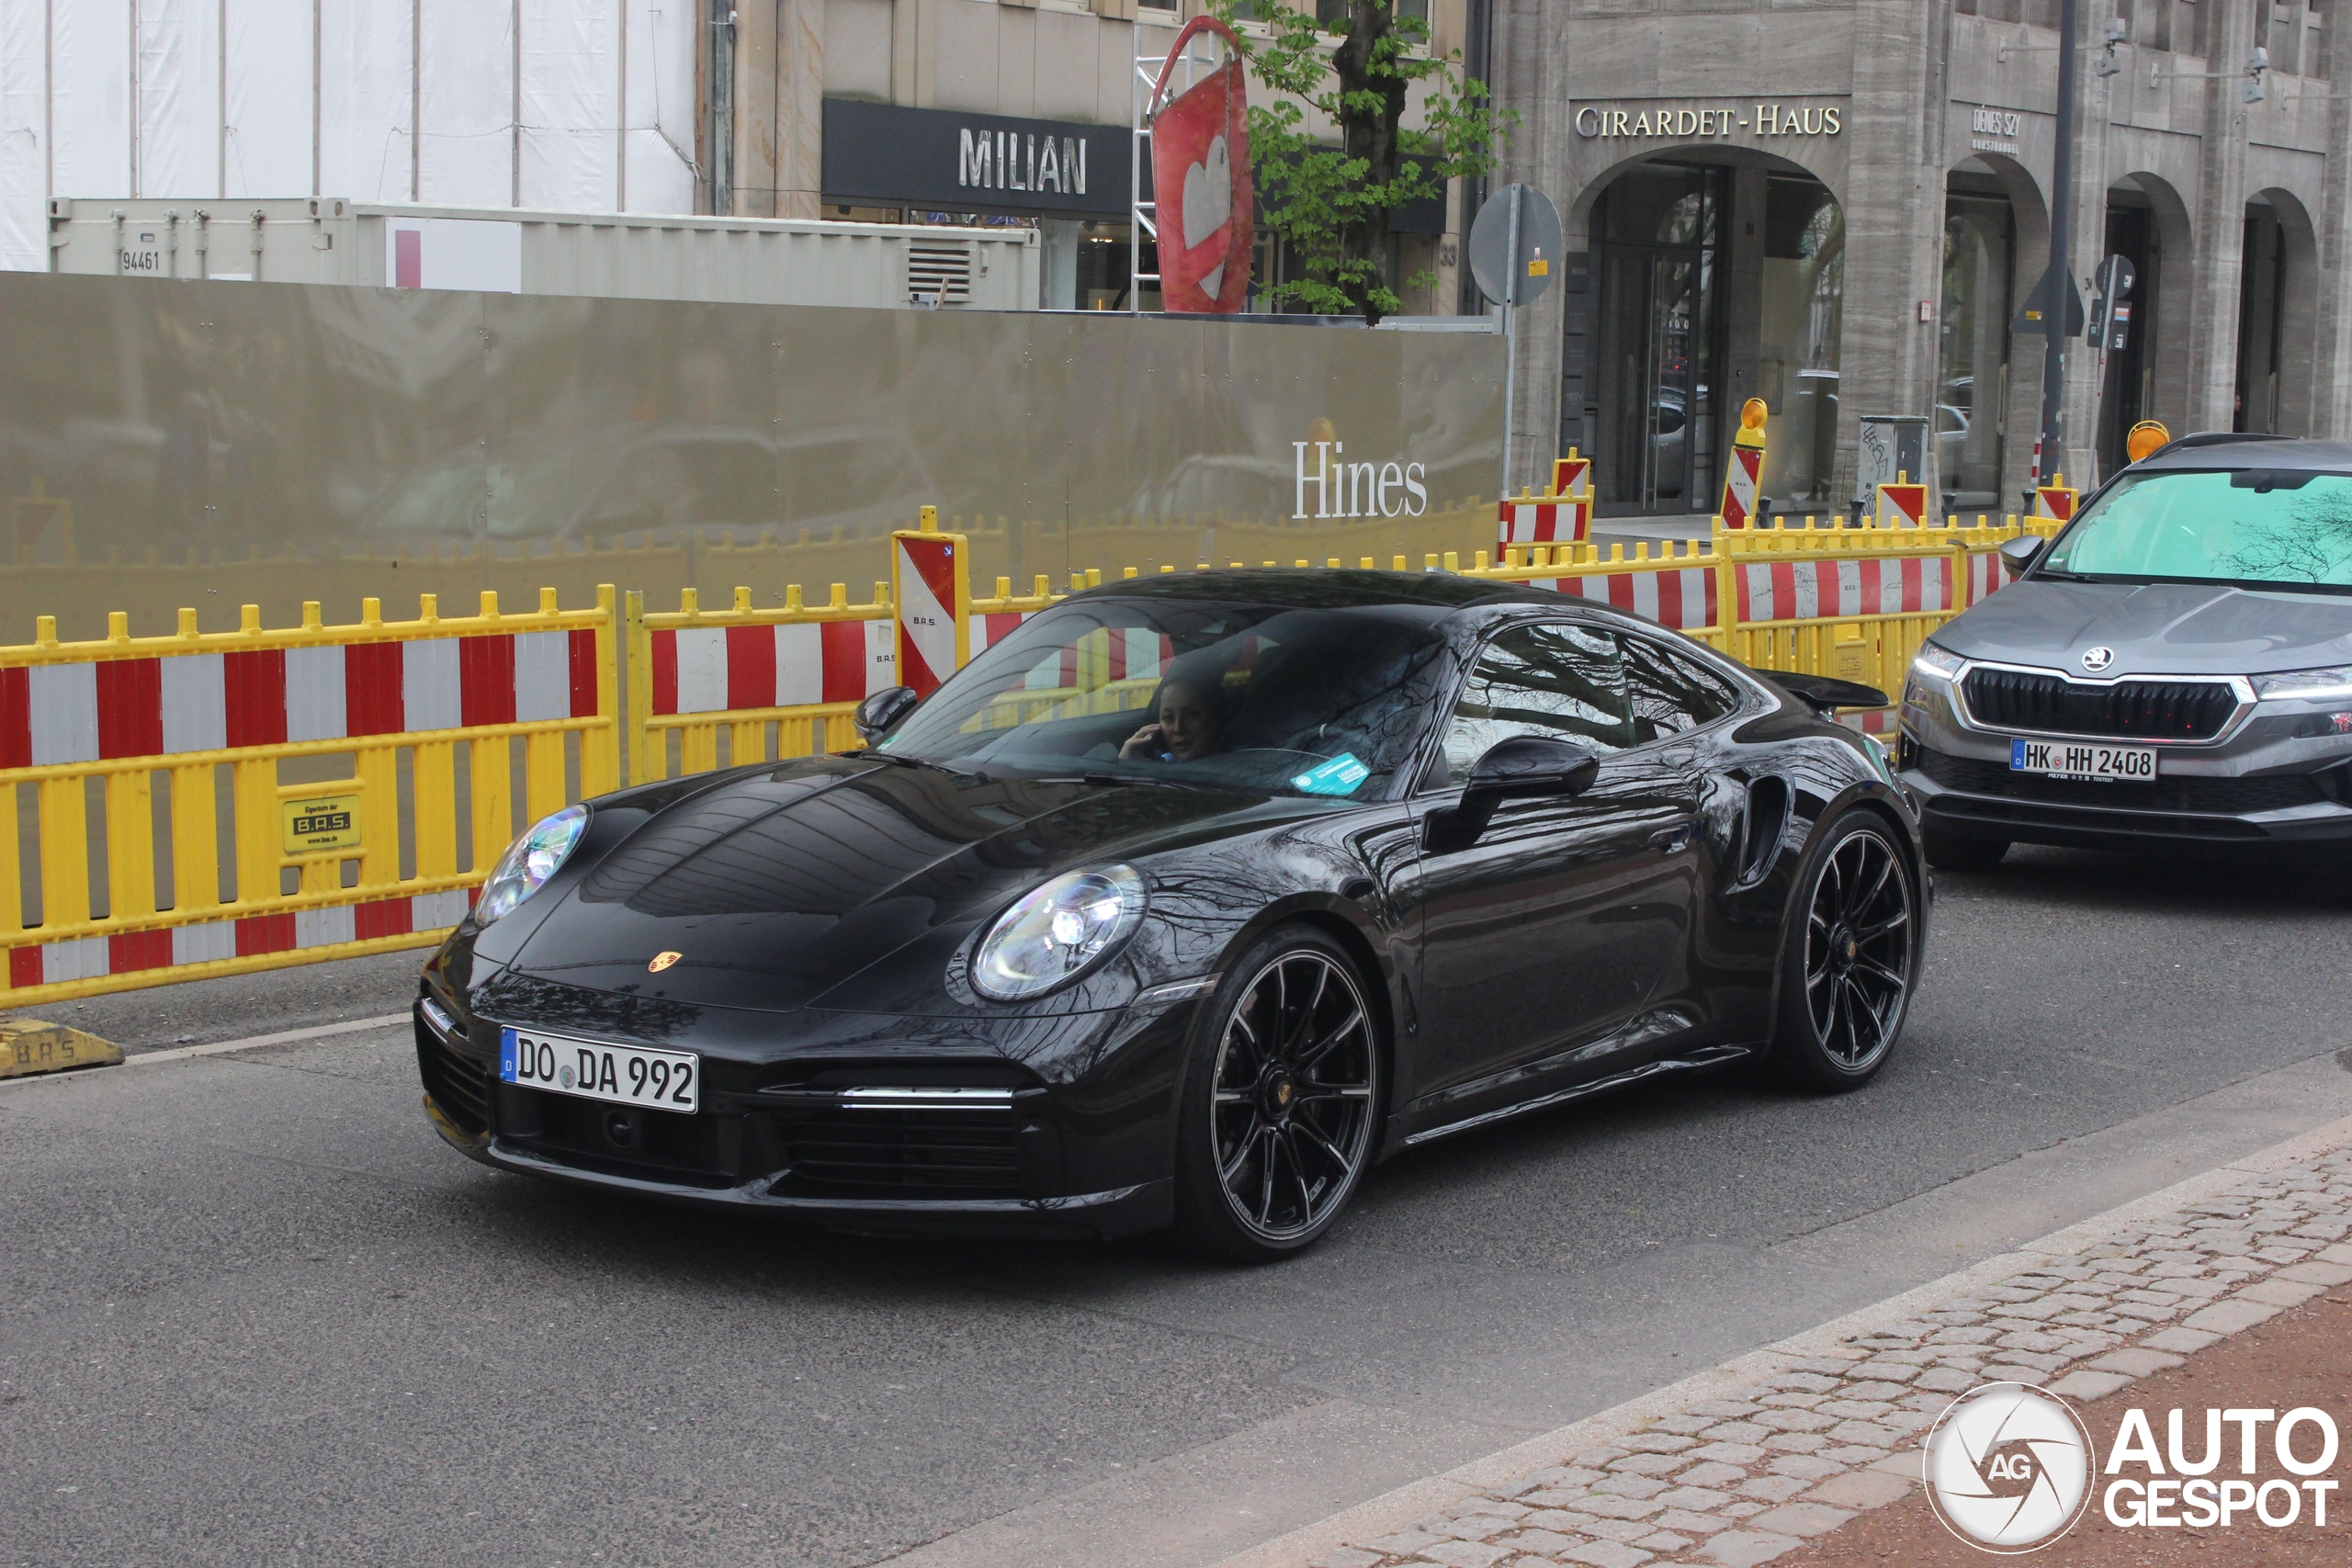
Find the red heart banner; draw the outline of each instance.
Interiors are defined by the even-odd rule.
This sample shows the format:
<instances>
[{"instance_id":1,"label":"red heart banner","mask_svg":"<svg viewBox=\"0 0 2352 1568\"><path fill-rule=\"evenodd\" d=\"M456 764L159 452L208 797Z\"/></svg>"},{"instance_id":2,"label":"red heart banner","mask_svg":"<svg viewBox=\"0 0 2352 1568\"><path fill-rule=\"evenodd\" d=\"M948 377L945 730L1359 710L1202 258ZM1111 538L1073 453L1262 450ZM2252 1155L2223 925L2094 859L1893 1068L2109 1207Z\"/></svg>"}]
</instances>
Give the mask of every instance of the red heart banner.
<instances>
[{"instance_id":1,"label":"red heart banner","mask_svg":"<svg viewBox=\"0 0 2352 1568\"><path fill-rule=\"evenodd\" d=\"M1235 313L1247 305L1254 236L1254 191L1249 149L1245 77L1236 35L1214 18L1197 16L1180 32L1164 62L1152 94L1151 141L1162 308L1171 312ZM1173 99L1161 103L1170 77L1195 34L1211 31L1226 41L1227 59Z\"/></svg>"}]
</instances>

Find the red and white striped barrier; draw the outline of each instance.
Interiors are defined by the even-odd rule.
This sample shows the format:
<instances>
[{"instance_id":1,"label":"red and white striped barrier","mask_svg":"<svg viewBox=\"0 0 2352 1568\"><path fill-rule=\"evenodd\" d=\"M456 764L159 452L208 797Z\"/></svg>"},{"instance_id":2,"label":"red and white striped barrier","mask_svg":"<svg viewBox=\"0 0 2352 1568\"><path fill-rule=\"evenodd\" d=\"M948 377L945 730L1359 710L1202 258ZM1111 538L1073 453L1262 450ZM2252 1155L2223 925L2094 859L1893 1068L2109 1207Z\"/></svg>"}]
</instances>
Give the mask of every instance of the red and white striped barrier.
<instances>
[{"instance_id":1,"label":"red and white striped barrier","mask_svg":"<svg viewBox=\"0 0 2352 1568\"><path fill-rule=\"evenodd\" d=\"M560 630L60 663L0 669L0 768L31 767L582 716L596 715L595 633Z\"/></svg>"},{"instance_id":2,"label":"red and white striped barrier","mask_svg":"<svg viewBox=\"0 0 2352 1568\"><path fill-rule=\"evenodd\" d=\"M971 615L968 618L968 646L970 656L976 657L986 649L1002 640L1036 611L1014 611Z\"/></svg>"},{"instance_id":3,"label":"red and white striped barrier","mask_svg":"<svg viewBox=\"0 0 2352 1568\"><path fill-rule=\"evenodd\" d=\"M1739 529L1748 526L1756 513L1764 450L1762 446L1735 445L1728 466L1719 511L1727 528Z\"/></svg>"},{"instance_id":4,"label":"red and white striped barrier","mask_svg":"<svg viewBox=\"0 0 2352 1568\"><path fill-rule=\"evenodd\" d=\"M893 534L892 599L896 608L895 649L899 683L928 696L967 659L968 579L958 571L956 552L961 537L937 534L935 508L923 507L922 529Z\"/></svg>"},{"instance_id":5,"label":"red and white striped barrier","mask_svg":"<svg viewBox=\"0 0 2352 1568\"><path fill-rule=\"evenodd\" d=\"M2007 584L2010 580L2004 558L1996 551L1971 552L1968 557L1968 603L1973 605Z\"/></svg>"},{"instance_id":6,"label":"red and white striped barrier","mask_svg":"<svg viewBox=\"0 0 2352 1568\"><path fill-rule=\"evenodd\" d=\"M687 627L650 631L652 713L664 716L855 702L897 683L896 623L881 618L729 627Z\"/></svg>"},{"instance_id":7,"label":"red and white striped barrier","mask_svg":"<svg viewBox=\"0 0 2352 1568\"><path fill-rule=\"evenodd\" d=\"M1498 544L1502 547L1518 545L1586 542L1589 537L1590 501L1553 496L1542 499L1505 500L1498 504Z\"/></svg>"},{"instance_id":8,"label":"red and white striped barrier","mask_svg":"<svg viewBox=\"0 0 2352 1568\"><path fill-rule=\"evenodd\" d=\"M1534 581L1530 585L1605 603L1618 609L1642 615L1675 630L1696 630L1714 624L1717 614L1716 574L1712 567L1616 572Z\"/></svg>"},{"instance_id":9,"label":"red and white striped barrier","mask_svg":"<svg viewBox=\"0 0 2352 1568\"><path fill-rule=\"evenodd\" d=\"M1743 624L1927 612L1952 608L1951 587L1944 556L1747 562L1734 567L1738 596L1738 617Z\"/></svg>"},{"instance_id":10,"label":"red and white striped barrier","mask_svg":"<svg viewBox=\"0 0 2352 1568\"><path fill-rule=\"evenodd\" d=\"M1928 523L1928 491L1926 485L1899 480L1876 486L1875 519L1881 525L1922 526Z\"/></svg>"},{"instance_id":11,"label":"red and white striped barrier","mask_svg":"<svg viewBox=\"0 0 2352 1568\"><path fill-rule=\"evenodd\" d=\"M1589 502L1592 500L1590 490L1591 459L1581 456L1573 446L1567 457L1555 459L1550 493L1568 499Z\"/></svg>"},{"instance_id":12,"label":"red and white striped barrier","mask_svg":"<svg viewBox=\"0 0 2352 1568\"><path fill-rule=\"evenodd\" d=\"M2069 521L2073 517L2079 501L2079 490L2064 485L2063 475L2059 475L2052 485L2037 486L2034 492L2032 517L2046 520Z\"/></svg>"},{"instance_id":13,"label":"red and white striped barrier","mask_svg":"<svg viewBox=\"0 0 2352 1568\"><path fill-rule=\"evenodd\" d=\"M6 955L10 988L104 977L195 964L322 947L447 928L461 919L474 895L472 888L450 890L351 905L179 926L174 928L11 948Z\"/></svg>"}]
</instances>

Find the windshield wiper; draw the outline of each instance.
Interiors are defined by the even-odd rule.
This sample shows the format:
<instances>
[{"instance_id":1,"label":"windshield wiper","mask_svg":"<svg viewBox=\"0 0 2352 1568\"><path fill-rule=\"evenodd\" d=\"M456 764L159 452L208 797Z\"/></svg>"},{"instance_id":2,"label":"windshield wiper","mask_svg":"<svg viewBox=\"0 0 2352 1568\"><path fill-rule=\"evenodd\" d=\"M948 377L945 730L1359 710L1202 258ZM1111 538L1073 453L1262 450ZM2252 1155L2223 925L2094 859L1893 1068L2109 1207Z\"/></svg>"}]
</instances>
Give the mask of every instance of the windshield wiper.
<instances>
[{"instance_id":1,"label":"windshield wiper","mask_svg":"<svg viewBox=\"0 0 2352 1568\"><path fill-rule=\"evenodd\" d=\"M944 763L909 754L891 753L869 748L863 752L851 754L895 766L932 771L943 773L961 784L985 784L990 782L988 775L979 770L967 770L951 767Z\"/></svg>"}]
</instances>

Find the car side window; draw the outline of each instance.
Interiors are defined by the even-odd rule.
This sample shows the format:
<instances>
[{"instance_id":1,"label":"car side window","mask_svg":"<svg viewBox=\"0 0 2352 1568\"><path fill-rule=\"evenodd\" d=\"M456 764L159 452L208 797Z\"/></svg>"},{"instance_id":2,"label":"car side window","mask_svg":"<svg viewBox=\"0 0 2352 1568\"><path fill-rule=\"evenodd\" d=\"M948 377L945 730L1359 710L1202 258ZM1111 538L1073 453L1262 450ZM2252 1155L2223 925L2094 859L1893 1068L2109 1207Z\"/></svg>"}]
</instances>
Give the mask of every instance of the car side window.
<instances>
[{"instance_id":1,"label":"car side window","mask_svg":"<svg viewBox=\"0 0 2352 1568\"><path fill-rule=\"evenodd\" d=\"M1633 743L1625 679L1616 637L1606 632L1563 623L1511 627L1483 648L1450 716L1442 741L1442 766L1428 783L1460 781L1486 750L1501 740L1522 735L1546 736L1576 741L1604 756Z\"/></svg>"},{"instance_id":2,"label":"car side window","mask_svg":"<svg viewBox=\"0 0 2352 1568\"><path fill-rule=\"evenodd\" d=\"M1709 725L1738 707L1739 694L1727 680L1693 657L1659 640L1628 634L1620 637L1634 745L1641 744Z\"/></svg>"}]
</instances>

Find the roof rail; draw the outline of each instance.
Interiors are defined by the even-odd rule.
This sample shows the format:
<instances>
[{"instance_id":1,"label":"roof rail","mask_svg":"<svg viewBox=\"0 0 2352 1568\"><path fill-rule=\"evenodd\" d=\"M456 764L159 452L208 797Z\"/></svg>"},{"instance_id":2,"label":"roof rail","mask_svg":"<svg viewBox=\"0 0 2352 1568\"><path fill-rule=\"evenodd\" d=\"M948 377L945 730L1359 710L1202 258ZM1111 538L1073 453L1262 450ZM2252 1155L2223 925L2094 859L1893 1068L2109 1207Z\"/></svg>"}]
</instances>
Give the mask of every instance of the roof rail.
<instances>
[{"instance_id":1,"label":"roof rail","mask_svg":"<svg viewBox=\"0 0 2352 1568\"><path fill-rule=\"evenodd\" d=\"M2177 437L2150 457L2159 457L2173 450L2250 442L2299 440L2306 438L2281 434L2267 433L2200 432Z\"/></svg>"}]
</instances>

